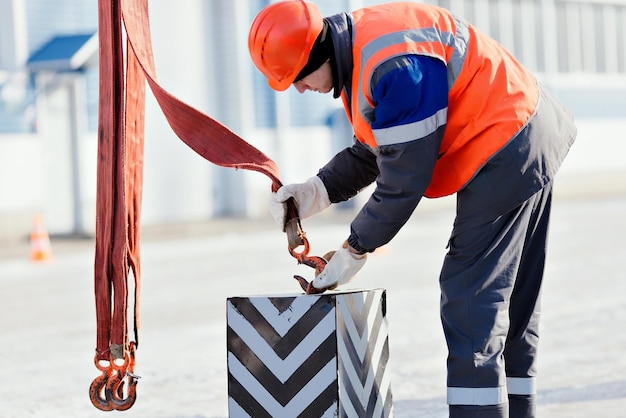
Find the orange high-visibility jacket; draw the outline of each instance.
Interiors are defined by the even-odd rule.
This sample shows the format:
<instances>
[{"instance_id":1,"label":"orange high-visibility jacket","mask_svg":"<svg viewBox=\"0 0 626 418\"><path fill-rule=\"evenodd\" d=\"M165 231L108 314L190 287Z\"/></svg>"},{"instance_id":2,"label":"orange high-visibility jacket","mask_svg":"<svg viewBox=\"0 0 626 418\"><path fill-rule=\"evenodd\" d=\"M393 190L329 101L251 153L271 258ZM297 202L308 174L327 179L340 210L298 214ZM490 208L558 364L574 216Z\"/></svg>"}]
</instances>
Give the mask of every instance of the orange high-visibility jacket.
<instances>
[{"instance_id":1,"label":"orange high-visibility jacket","mask_svg":"<svg viewBox=\"0 0 626 418\"><path fill-rule=\"evenodd\" d=\"M344 91L342 98L357 139L373 148L379 145L371 127L371 117L374 107L370 89L372 75L379 64L395 56L406 54L425 55L439 59L446 64L448 76L448 109L444 113L446 128L431 181L425 193L426 197L440 197L454 193L463 187L485 163L522 129L536 108L539 98L539 90L536 79L507 51L498 43L442 8L407 2L360 9L354 12L352 92L350 100Z\"/></svg>"}]
</instances>

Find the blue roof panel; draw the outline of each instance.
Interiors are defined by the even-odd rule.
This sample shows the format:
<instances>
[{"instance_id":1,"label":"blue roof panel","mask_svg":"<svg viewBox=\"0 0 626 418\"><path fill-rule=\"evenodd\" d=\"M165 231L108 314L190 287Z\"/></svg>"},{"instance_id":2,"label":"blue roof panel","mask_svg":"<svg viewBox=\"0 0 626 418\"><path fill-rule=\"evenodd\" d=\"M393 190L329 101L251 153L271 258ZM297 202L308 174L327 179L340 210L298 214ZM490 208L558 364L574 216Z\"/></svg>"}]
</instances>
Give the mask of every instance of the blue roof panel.
<instances>
[{"instance_id":1,"label":"blue roof panel","mask_svg":"<svg viewBox=\"0 0 626 418\"><path fill-rule=\"evenodd\" d=\"M84 47L91 41L95 34L56 35L40 48L31 55L27 63L31 69L72 70L78 69L76 64L73 60L81 50ZM97 44L94 50L91 54L97 52ZM81 66L85 62L80 62Z\"/></svg>"}]
</instances>

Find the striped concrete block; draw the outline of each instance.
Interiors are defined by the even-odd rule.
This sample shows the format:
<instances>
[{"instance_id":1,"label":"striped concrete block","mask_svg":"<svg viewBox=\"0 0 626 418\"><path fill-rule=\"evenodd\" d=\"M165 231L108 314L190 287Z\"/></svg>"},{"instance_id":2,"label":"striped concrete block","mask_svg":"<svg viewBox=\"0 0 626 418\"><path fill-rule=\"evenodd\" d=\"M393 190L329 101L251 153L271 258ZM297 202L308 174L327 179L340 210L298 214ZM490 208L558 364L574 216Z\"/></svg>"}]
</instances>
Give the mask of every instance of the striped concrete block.
<instances>
[{"instance_id":1,"label":"striped concrete block","mask_svg":"<svg viewBox=\"0 0 626 418\"><path fill-rule=\"evenodd\" d=\"M388 333L386 319L386 291L381 289L335 292L316 295L235 297L227 299L227 338L229 417L277 418L306 417L391 417L393 412L389 374L386 369L389 357Z\"/></svg>"}]
</instances>

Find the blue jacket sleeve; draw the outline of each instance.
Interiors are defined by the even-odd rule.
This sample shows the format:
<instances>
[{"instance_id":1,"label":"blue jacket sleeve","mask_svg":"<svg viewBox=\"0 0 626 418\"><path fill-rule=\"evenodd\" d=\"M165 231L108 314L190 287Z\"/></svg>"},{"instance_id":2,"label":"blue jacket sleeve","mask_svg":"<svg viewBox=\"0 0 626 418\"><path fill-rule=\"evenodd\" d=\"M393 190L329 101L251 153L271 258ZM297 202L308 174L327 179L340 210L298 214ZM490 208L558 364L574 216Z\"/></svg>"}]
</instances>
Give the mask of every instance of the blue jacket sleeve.
<instances>
[{"instance_id":1,"label":"blue jacket sleeve","mask_svg":"<svg viewBox=\"0 0 626 418\"><path fill-rule=\"evenodd\" d=\"M362 189L369 185L375 180L379 173L375 154L366 146L355 140L354 145L341 151L322 168L317 174L323 182L327 190L331 204L348 200L354 196Z\"/></svg>"},{"instance_id":2,"label":"blue jacket sleeve","mask_svg":"<svg viewBox=\"0 0 626 418\"><path fill-rule=\"evenodd\" d=\"M396 58L386 62L377 69L372 80L373 99L375 104L372 130L393 134L379 141L376 159L378 173L375 190L351 224L351 232L348 241L352 247L362 252L371 251L389 242L409 219L429 185L445 128L445 115L447 111L447 77L445 63L430 57L410 55ZM438 115L443 115L431 131L424 133L422 121L431 120Z\"/></svg>"}]
</instances>

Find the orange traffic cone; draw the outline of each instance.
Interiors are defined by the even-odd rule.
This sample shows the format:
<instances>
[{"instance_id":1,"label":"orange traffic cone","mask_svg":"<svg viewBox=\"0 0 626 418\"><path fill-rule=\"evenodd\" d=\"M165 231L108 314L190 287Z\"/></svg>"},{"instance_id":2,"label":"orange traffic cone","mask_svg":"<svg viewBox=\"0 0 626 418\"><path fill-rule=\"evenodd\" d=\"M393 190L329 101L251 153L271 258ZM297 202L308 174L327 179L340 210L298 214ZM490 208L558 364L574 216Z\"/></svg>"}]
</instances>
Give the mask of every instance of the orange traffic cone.
<instances>
[{"instance_id":1,"label":"orange traffic cone","mask_svg":"<svg viewBox=\"0 0 626 418\"><path fill-rule=\"evenodd\" d=\"M30 257L31 261L35 261L40 262L52 260L51 244L50 243L49 236L44 226L42 216L36 216L33 221L34 225L30 241L31 251L31 255Z\"/></svg>"}]
</instances>

